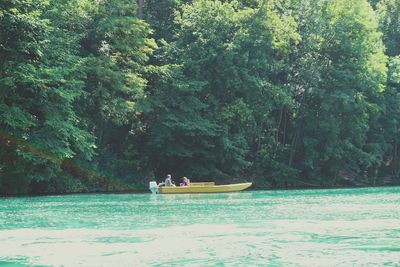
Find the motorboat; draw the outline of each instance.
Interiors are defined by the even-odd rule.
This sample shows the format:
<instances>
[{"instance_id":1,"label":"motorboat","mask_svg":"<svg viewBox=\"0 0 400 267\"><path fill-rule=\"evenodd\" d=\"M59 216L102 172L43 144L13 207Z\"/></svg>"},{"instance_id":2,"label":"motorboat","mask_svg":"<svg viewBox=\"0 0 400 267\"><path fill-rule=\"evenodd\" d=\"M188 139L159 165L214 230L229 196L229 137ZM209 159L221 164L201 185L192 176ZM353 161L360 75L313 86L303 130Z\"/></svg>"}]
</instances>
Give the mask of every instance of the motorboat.
<instances>
[{"instance_id":1,"label":"motorboat","mask_svg":"<svg viewBox=\"0 0 400 267\"><path fill-rule=\"evenodd\" d=\"M220 185L216 185L215 182L191 182L189 186L160 186L154 181L149 182L149 190L154 194L179 194L202 193L216 193L235 192L244 190L250 187L252 184L251 182L231 184Z\"/></svg>"}]
</instances>

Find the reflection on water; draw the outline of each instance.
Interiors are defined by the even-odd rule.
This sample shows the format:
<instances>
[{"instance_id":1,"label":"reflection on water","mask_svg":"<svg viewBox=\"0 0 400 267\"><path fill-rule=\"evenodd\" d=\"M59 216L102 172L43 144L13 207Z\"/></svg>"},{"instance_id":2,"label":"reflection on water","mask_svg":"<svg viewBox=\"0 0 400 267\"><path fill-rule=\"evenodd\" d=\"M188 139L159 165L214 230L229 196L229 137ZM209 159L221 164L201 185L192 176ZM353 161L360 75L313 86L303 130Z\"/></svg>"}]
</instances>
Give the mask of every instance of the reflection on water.
<instances>
[{"instance_id":1,"label":"reflection on water","mask_svg":"<svg viewBox=\"0 0 400 267\"><path fill-rule=\"evenodd\" d=\"M400 188L365 188L360 189L326 190L266 191L225 194L185 195L108 195L102 194L0 199L0 265L5 262L9 266L108 266L112 265L125 266L149 265L164 266L213 266L217 265L240 266L256 265L283 266L400 266Z\"/></svg>"}]
</instances>

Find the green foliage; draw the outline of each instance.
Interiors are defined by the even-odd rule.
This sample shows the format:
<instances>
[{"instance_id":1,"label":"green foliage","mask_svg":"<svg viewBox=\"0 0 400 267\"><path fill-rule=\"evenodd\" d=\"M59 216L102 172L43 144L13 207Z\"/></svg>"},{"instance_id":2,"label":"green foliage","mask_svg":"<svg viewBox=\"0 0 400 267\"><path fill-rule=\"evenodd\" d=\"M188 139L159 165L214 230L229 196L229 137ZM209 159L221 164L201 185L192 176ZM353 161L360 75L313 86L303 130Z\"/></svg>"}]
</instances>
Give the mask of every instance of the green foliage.
<instances>
[{"instance_id":1,"label":"green foliage","mask_svg":"<svg viewBox=\"0 0 400 267\"><path fill-rule=\"evenodd\" d=\"M79 0L16 1L5 0L0 2L0 194L41 193L132 190L166 173L189 176L194 180L213 180L220 182L251 180L259 187L322 186L379 184L399 182L400 167L399 148L400 100L400 43L399 0L366 1L322 0L247 0L243 1L185 0L147 1L124 0L101 1Z\"/></svg>"},{"instance_id":2,"label":"green foliage","mask_svg":"<svg viewBox=\"0 0 400 267\"><path fill-rule=\"evenodd\" d=\"M150 145L160 149L160 153L155 153L154 163L162 160L168 163L159 168L163 171L176 170L179 174L187 172L189 168L193 177L219 177L239 175L251 166L250 158L251 148L255 138L264 138L254 134L256 130L264 132L276 122L266 115L290 103L283 86L277 84L282 70L281 57L285 55L290 45L298 40L294 27L295 23L292 18L287 18L268 5L261 10L255 9L238 9L238 2L224 3L217 1L196 1L181 7L182 13L178 13L176 19L178 30L174 41L165 46L158 57L164 65L158 70L162 75L155 79L152 96L154 103L152 117L156 118L150 125ZM285 34L276 34L281 29L285 29ZM259 125L263 125L264 129L259 130Z\"/></svg>"},{"instance_id":3,"label":"green foliage","mask_svg":"<svg viewBox=\"0 0 400 267\"><path fill-rule=\"evenodd\" d=\"M147 82L143 76L147 70L146 63L151 53L156 47L154 40L147 38L152 32L147 23L136 18L136 1L122 1L108 1L99 4L92 14L87 33L82 40L83 52L87 60L85 70L87 74L85 81L85 93L78 102L80 116L84 118L88 128L92 130L97 138L98 155L96 159L101 171L115 174L124 179L132 179L136 172L141 169L138 165L141 160L136 144L141 141L137 138L143 134L144 124L139 119L145 106L144 101L146 97L145 89Z\"/></svg>"},{"instance_id":4,"label":"green foliage","mask_svg":"<svg viewBox=\"0 0 400 267\"><path fill-rule=\"evenodd\" d=\"M296 66L292 75L291 83L299 100L296 127L300 127L297 134L301 135L302 143L299 148L302 153L298 155L298 162L308 178L315 178L322 184L333 184L337 182L336 178L342 170L361 172L361 169L369 167L380 157L366 151L367 137L370 126L380 111L378 100L384 87L386 71L386 59L384 55L377 23L372 10L366 1L360 1L349 3L345 1L333 1L321 3L320 7L316 10L312 8L312 0L308 10L303 6L298 7L299 19L307 19L300 29L304 43L294 54L294 61L301 62L302 66Z\"/></svg>"},{"instance_id":5,"label":"green foliage","mask_svg":"<svg viewBox=\"0 0 400 267\"><path fill-rule=\"evenodd\" d=\"M48 2L34 3L30 1L6 1L1 3L1 46L0 57L3 62L0 67L1 78L0 83L0 108L2 116L0 118L1 129L4 129L2 147L7 153L2 154L2 162L7 162L1 174L2 191L13 193L27 193L31 181L48 180L60 172L60 164L63 159L72 158L78 153L89 160L93 155L93 137L86 131L78 127L79 120L73 108L73 103L83 92L82 72L80 68L83 63L81 59L74 55L76 47L72 40L66 41L61 48L58 43L68 40L68 36L58 27L46 18L46 12L53 7ZM13 184L12 179L18 181L24 181Z\"/></svg>"},{"instance_id":6,"label":"green foliage","mask_svg":"<svg viewBox=\"0 0 400 267\"><path fill-rule=\"evenodd\" d=\"M175 30L174 25L174 14L175 10L179 8L179 6L182 1L178 0L166 0L162 1L154 0L146 0L144 3L144 18L150 25L154 31L153 37L157 40L166 40L170 41L172 39Z\"/></svg>"},{"instance_id":7,"label":"green foliage","mask_svg":"<svg viewBox=\"0 0 400 267\"><path fill-rule=\"evenodd\" d=\"M384 35L383 39L387 49L387 55L391 56L395 56L400 55L400 0L381 0L377 6L377 11L380 22L380 27Z\"/></svg>"}]
</instances>

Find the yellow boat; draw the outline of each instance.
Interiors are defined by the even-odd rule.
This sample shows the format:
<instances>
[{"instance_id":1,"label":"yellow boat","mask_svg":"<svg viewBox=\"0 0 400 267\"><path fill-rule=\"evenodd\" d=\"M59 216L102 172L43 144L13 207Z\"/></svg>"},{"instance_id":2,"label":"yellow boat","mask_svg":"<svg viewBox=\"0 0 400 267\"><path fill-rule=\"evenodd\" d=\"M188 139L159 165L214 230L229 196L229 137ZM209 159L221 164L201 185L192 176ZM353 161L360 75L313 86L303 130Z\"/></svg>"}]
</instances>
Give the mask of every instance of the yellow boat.
<instances>
[{"instance_id":1,"label":"yellow boat","mask_svg":"<svg viewBox=\"0 0 400 267\"><path fill-rule=\"evenodd\" d=\"M150 189L152 193L169 194L197 193L215 193L234 192L243 190L250 187L253 184L249 182L247 183L230 184L224 185L217 185L213 182L206 182L190 183L190 186L183 186L169 187L171 186L165 187L166 186L159 187L156 182L150 182Z\"/></svg>"}]
</instances>

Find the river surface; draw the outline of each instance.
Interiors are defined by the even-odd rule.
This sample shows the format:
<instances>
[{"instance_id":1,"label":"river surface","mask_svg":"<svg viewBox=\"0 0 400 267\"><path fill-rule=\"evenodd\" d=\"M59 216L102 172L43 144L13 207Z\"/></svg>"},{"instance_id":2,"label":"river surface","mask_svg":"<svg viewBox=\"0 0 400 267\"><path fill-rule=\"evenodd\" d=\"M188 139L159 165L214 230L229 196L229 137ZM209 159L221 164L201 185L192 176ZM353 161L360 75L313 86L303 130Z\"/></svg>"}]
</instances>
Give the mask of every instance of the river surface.
<instances>
[{"instance_id":1,"label":"river surface","mask_svg":"<svg viewBox=\"0 0 400 267\"><path fill-rule=\"evenodd\" d=\"M117 194L98 194L8 198L0 198L0 266L233 266L400 266L400 187L381 188L275 191L246 191L238 193L185 195Z\"/></svg>"}]
</instances>

